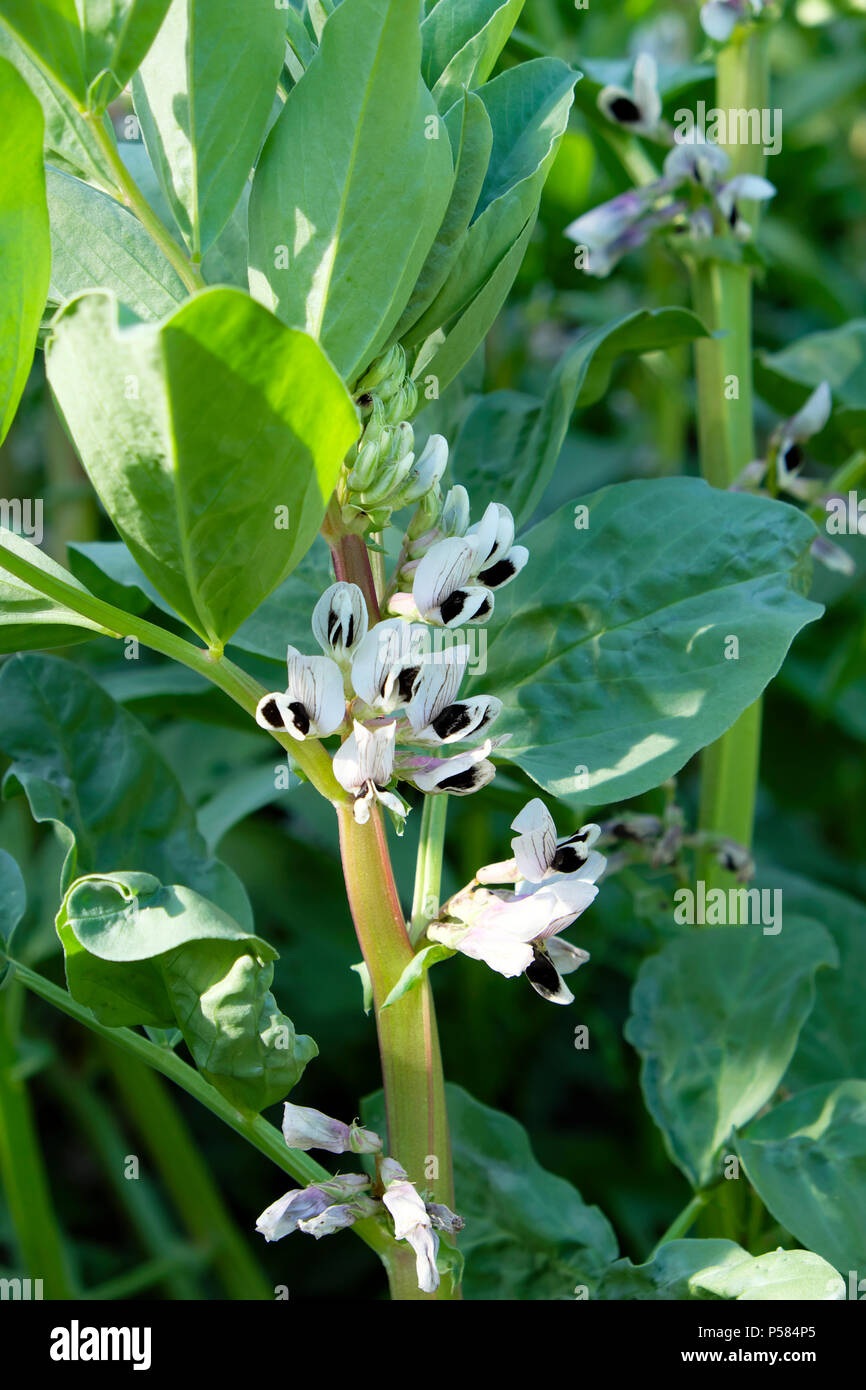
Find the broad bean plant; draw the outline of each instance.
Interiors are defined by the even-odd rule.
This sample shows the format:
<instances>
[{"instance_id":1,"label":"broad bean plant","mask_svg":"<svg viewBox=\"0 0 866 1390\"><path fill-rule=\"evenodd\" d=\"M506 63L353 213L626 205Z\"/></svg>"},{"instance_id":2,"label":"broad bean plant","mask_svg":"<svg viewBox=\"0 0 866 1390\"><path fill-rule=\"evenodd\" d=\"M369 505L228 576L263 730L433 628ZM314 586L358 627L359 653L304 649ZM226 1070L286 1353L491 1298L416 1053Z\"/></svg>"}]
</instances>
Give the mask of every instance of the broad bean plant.
<instances>
[{"instance_id":1,"label":"broad bean plant","mask_svg":"<svg viewBox=\"0 0 866 1390\"><path fill-rule=\"evenodd\" d=\"M60 1299L82 1291L68 1267L29 1101L25 1002L37 995L95 1047L123 1091L148 1112L156 1165L183 1174L181 1206L213 1187L206 1154L180 1125L164 1076L272 1162L268 1204L235 1189L231 1217L214 1190L211 1216L229 1297L280 1297L254 1263L267 1244L292 1237L292 1291L303 1292L303 1237L365 1243L380 1260L392 1299L843 1298L850 1270L862 1269L866 1078L853 1017L838 1017L829 985L854 934L806 896L783 916L780 879L756 877L752 838L763 695L798 632L822 613L808 595L815 560L850 576L851 554L818 529L826 501L854 486L864 455L843 447L831 479L809 457L837 408L833 374L775 366L777 413L756 442L751 307L771 183L768 78L773 6L717 0L689 12L690 60L678 67L631 43L624 7L619 51L573 63L549 54L518 0L0 0L0 405L4 435L42 369L97 522L50 553L27 506L5 500L0 552L0 734L7 798L18 798L60 851L30 907L16 855L0 853L3 990L0 994L0 1167L20 1268ZM572 1101L594 1043L581 1021L609 903L625 898L642 934L626 1040L641 1065L642 1096L685 1193L634 1260L621 1253L612 1218L538 1163L519 1121L481 1103L443 1070L432 986L453 973L464 981L448 1055L496 1048L500 1017L475 1003L484 971L502 977L499 1009L567 1028ZM595 206L578 201L556 231L579 294L649 249L666 268L666 293L565 338L536 394L483 388L483 352L526 256L537 267L539 202L578 112L616 170L619 192ZM701 477L680 465L589 490L565 442L573 414L603 400L616 360L647 356L694 398ZM281 936L306 984L281 1003L279 958L219 840L262 808L308 827L309 854L269 863L266 896L292 902L309 925L301 946ZM202 811L197 739L158 744L159 721L178 716L243 742L259 780L237 779ZM347 1067L356 1038L376 1035L381 1066L335 1116L317 1088L318 1052ZM341 951L354 953L351 1006L309 1037L338 968L314 931L337 891L344 904ZM485 835L448 836L448 818L470 802ZM677 774L699 754L700 798L681 796ZM715 122L694 120L693 94L715 84ZM719 122L719 114L758 120L752 137ZM109 1143L96 1114L91 1096L78 1120ZM579 54L582 13L564 20Z\"/></svg>"}]
</instances>

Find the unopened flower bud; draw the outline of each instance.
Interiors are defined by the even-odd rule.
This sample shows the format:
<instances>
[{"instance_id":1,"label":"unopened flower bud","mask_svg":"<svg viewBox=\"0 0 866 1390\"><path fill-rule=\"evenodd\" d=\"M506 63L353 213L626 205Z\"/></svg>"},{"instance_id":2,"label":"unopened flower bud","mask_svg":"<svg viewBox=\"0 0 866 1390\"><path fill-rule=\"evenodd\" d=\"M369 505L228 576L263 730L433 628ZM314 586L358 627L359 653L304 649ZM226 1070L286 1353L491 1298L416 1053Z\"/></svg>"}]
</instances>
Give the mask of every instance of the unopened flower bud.
<instances>
[{"instance_id":1,"label":"unopened flower bud","mask_svg":"<svg viewBox=\"0 0 866 1390\"><path fill-rule=\"evenodd\" d=\"M414 454L410 452L404 456L395 459L381 469L372 484L360 492L360 499L364 507L374 506L392 498L392 494L396 494L411 470L414 462ZM396 497L393 504L396 505Z\"/></svg>"},{"instance_id":2,"label":"unopened flower bud","mask_svg":"<svg viewBox=\"0 0 866 1390\"><path fill-rule=\"evenodd\" d=\"M397 423L401 421L407 421L414 413L417 407L418 392L415 383L409 378L405 378L398 388L385 404L385 416L389 423Z\"/></svg>"},{"instance_id":3,"label":"unopened flower bud","mask_svg":"<svg viewBox=\"0 0 866 1390\"><path fill-rule=\"evenodd\" d=\"M421 454L415 461L413 467L401 494L403 504L408 504L421 498L437 486L445 470L448 460L448 445L443 436L434 434L430 436Z\"/></svg>"},{"instance_id":4,"label":"unopened flower bud","mask_svg":"<svg viewBox=\"0 0 866 1390\"><path fill-rule=\"evenodd\" d=\"M470 515L470 506L468 493L462 485L456 485L450 489L445 498L441 511L440 528L444 537L452 537L465 535L469 525Z\"/></svg>"},{"instance_id":5,"label":"unopened flower bud","mask_svg":"<svg viewBox=\"0 0 866 1390\"><path fill-rule=\"evenodd\" d=\"M354 491L359 491L373 483L380 465L381 450L378 442L364 442L360 448L356 459L347 477L348 486Z\"/></svg>"},{"instance_id":6,"label":"unopened flower bud","mask_svg":"<svg viewBox=\"0 0 866 1390\"><path fill-rule=\"evenodd\" d=\"M400 385L405 375L406 367L405 352L399 344L395 344L374 361L356 385L356 396L375 391L383 400L389 398Z\"/></svg>"}]
</instances>

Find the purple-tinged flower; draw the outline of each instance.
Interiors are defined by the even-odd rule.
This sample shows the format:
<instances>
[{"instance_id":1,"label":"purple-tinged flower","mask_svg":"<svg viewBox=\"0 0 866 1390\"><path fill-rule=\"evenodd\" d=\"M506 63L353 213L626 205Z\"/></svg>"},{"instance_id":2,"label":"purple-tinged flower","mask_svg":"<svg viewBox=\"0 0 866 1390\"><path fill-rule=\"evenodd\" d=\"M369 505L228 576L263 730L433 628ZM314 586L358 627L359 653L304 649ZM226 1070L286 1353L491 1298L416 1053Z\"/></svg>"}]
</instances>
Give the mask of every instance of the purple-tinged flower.
<instances>
[{"instance_id":1,"label":"purple-tinged flower","mask_svg":"<svg viewBox=\"0 0 866 1390\"><path fill-rule=\"evenodd\" d=\"M487 965L508 978L524 973L535 990L549 1001L564 1005L574 998L560 977L573 971L589 959L588 953L562 940L559 935L591 904L598 892L596 885L576 875L556 878L522 894L473 887L453 897L443 908L444 919L427 927L428 937Z\"/></svg>"},{"instance_id":2,"label":"purple-tinged flower","mask_svg":"<svg viewBox=\"0 0 866 1390\"><path fill-rule=\"evenodd\" d=\"M302 1224L318 1217L333 1205L356 1200L370 1187L369 1179L363 1174L338 1177L303 1188L291 1190L269 1206L257 1219L256 1229L269 1242L278 1240L298 1229Z\"/></svg>"},{"instance_id":3,"label":"purple-tinged flower","mask_svg":"<svg viewBox=\"0 0 866 1390\"><path fill-rule=\"evenodd\" d=\"M394 1159L384 1159L380 1165L380 1177L386 1185L382 1200L394 1221L394 1235L397 1240L405 1240L412 1246L416 1256L416 1273L419 1290L431 1294L438 1288L440 1280L436 1262L439 1240L423 1199L400 1165Z\"/></svg>"},{"instance_id":4,"label":"purple-tinged flower","mask_svg":"<svg viewBox=\"0 0 866 1390\"><path fill-rule=\"evenodd\" d=\"M692 127L687 134L676 136L676 143L665 158L663 169L663 181L671 188L676 188L686 179L711 191L715 189L728 171L730 164L730 157L718 144L707 141L703 133L696 127Z\"/></svg>"},{"instance_id":5,"label":"purple-tinged flower","mask_svg":"<svg viewBox=\"0 0 866 1390\"><path fill-rule=\"evenodd\" d=\"M670 224L686 210L686 203L669 201L656 209L655 204L670 192L664 179L651 184L629 190L582 215L566 228L564 234L577 245L586 247L587 255L582 268L587 274L603 279L624 255L646 243L657 228Z\"/></svg>"},{"instance_id":6,"label":"purple-tinged flower","mask_svg":"<svg viewBox=\"0 0 866 1390\"><path fill-rule=\"evenodd\" d=\"M282 1130L285 1141L288 1147L305 1151L319 1149L336 1154L347 1152L360 1153L373 1153L381 1151L382 1141L376 1133L360 1128L354 1120L350 1126L311 1108L303 1107L285 1102Z\"/></svg>"},{"instance_id":7,"label":"purple-tinged flower","mask_svg":"<svg viewBox=\"0 0 866 1390\"><path fill-rule=\"evenodd\" d=\"M449 793L455 795L468 795L488 784L495 775L495 767L489 760L488 756L493 747L493 741L488 739L478 747L447 758L427 757L406 752L398 754L396 762L399 776L426 793Z\"/></svg>"},{"instance_id":8,"label":"purple-tinged flower","mask_svg":"<svg viewBox=\"0 0 866 1390\"><path fill-rule=\"evenodd\" d=\"M832 571L850 577L856 573L856 565L851 555L840 546L823 536L818 536L813 540L810 550L815 559Z\"/></svg>"}]
</instances>

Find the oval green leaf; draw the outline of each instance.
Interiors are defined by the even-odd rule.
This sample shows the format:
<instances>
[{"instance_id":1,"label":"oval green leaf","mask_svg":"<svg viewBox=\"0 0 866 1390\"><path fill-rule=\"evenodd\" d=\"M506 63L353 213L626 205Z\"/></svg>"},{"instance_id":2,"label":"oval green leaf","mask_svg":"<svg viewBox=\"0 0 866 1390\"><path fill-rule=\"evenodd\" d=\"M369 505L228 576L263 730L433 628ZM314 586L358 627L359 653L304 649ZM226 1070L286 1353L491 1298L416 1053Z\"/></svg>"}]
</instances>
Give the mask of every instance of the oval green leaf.
<instances>
[{"instance_id":1,"label":"oval green leaf","mask_svg":"<svg viewBox=\"0 0 866 1390\"><path fill-rule=\"evenodd\" d=\"M158 326L118 327L116 299L102 291L80 296L56 317L46 349L48 377L92 483L140 568L183 620L212 646L219 648L293 569L316 537L344 455L360 428L352 401L318 345L306 334L287 328L239 289L215 288L194 296Z\"/></svg>"}]
</instances>

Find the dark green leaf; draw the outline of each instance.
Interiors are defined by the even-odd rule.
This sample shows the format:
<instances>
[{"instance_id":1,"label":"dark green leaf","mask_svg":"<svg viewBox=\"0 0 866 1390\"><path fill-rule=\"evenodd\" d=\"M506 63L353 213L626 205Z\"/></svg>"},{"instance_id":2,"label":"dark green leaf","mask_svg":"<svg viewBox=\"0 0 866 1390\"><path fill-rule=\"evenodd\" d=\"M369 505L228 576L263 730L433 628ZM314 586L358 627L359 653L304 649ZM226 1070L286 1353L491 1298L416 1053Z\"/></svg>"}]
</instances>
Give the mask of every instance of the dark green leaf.
<instances>
[{"instance_id":1,"label":"dark green leaf","mask_svg":"<svg viewBox=\"0 0 866 1390\"><path fill-rule=\"evenodd\" d=\"M82 877L72 884L57 916L57 928L64 951L69 992L107 1026L179 1027L199 1069L207 1079L242 1111L254 1114L284 1098L318 1050L310 1037L296 1035L291 1021L279 1012L270 990L276 953L266 942L248 932L212 902L182 886L164 886L150 874L127 872Z\"/></svg>"},{"instance_id":2,"label":"dark green leaf","mask_svg":"<svg viewBox=\"0 0 866 1390\"><path fill-rule=\"evenodd\" d=\"M766 935L760 925L719 926L696 929L669 943L642 965L633 991L631 1016L626 1026L626 1037L642 1055L642 1086L648 1109L663 1133L670 1155L696 1188L704 1186L721 1175L719 1155L733 1128L745 1124L771 1097L782 1080L796 1046L799 1031L815 1000L815 974L822 966L838 964L836 949L822 926L807 919L786 917L777 935Z\"/></svg>"},{"instance_id":3,"label":"dark green leaf","mask_svg":"<svg viewBox=\"0 0 866 1390\"><path fill-rule=\"evenodd\" d=\"M18 863L4 850L0 849L0 945L4 949L8 949L14 929L24 914L27 900L26 887Z\"/></svg>"},{"instance_id":4,"label":"dark green leaf","mask_svg":"<svg viewBox=\"0 0 866 1390\"><path fill-rule=\"evenodd\" d=\"M737 1147L749 1179L767 1208L781 1225L846 1276L848 1272L866 1269L866 1080L860 1079L815 1086L774 1108L738 1136Z\"/></svg>"},{"instance_id":5,"label":"dark green leaf","mask_svg":"<svg viewBox=\"0 0 866 1390\"><path fill-rule=\"evenodd\" d=\"M4 796L23 789L36 822L54 822L66 851L61 890L83 873L135 870L150 873L162 882L182 883L210 899L246 928L250 923L249 905L241 883L223 863L209 857L179 783L142 725L108 696L85 671L67 661L35 654L13 658L0 669L0 705L4 712L0 733L0 747L12 761L3 783Z\"/></svg>"},{"instance_id":6,"label":"dark green leaf","mask_svg":"<svg viewBox=\"0 0 866 1390\"><path fill-rule=\"evenodd\" d=\"M839 1080L854 1076L866 1077L866 1032L863 1025L863 997L862 982L866 977L866 907L854 898L822 884L791 874L774 871L771 878L783 893L786 911L809 916L822 923L833 939L839 954L839 971L821 971L816 983L816 1002L800 1034L798 1046L785 1080L786 1088L798 1091L821 1082Z\"/></svg>"},{"instance_id":7,"label":"dark green leaf","mask_svg":"<svg viewBox=\"0 0 866 1390\"><path fill-rule=\"evenodd\" d=\"M598 1294L601 1299L622 1301L735 1299L740 1301L839 1300L845 1298L845 1285L830 1265L811 1252L799 1250L778 1250L755 1258L734 1242L724 1239L683 1239L666 1243L652 1259L637 1267L625 1259L614 1263L604 1276Z\"/></svg>"},{"instance_id":8,"label":"dark green leaf","mask_svg":"<svg viewBox=\"0 0 866 1390\"><path fill-rule=\"evenodd\" d=\"M678 771L695 752L715 740L757 697L778 670L793 636L822 611L803 597L814 525L794 507L741 493L720 492L693 478L671 478L614 485L554 514L525 535L531 558L521 576L497 597L483 688L496 690L506 702L496 730L513 735L500 754L518 763L535 781L558 796L596 805L638 795ZM738 659L725 659L728 637L738 637Z\"/></svg>"},{"instance_id":9,"label":"dark green leaf","mask_svg":"<svg viewBox=\"0 0 866 1390\"><path fill-rule=\"evenodd\" d=\"M822 381L827 381L831 387L834 408L831 420L815 441L808 441L807 449L834 463L842 463L853 450L866 448L866 319L856 319L839 328L810 334L774 353L758 354L755 360L755 386L760 393L784 418L793 415Z\"/></svg>"},{"instance_id":10,"label":"dark green leaf","mask_svg":"<svg viewBox=\"0 0 866 1390\"><path fill-rule=\"evenodd\" d=\"M494 499L509 506L518 524L526 523L538 504L554 472L573 412L594 403L603 393L617 357L666 349L706 335L697 316L677 307L641 310L585 333L561 358L554 369L543 401L508 391L493 392L481 398L467 417L456 442L452 466L457 479L466 484L477 506Z\"/></svg>"}]
</instances>

